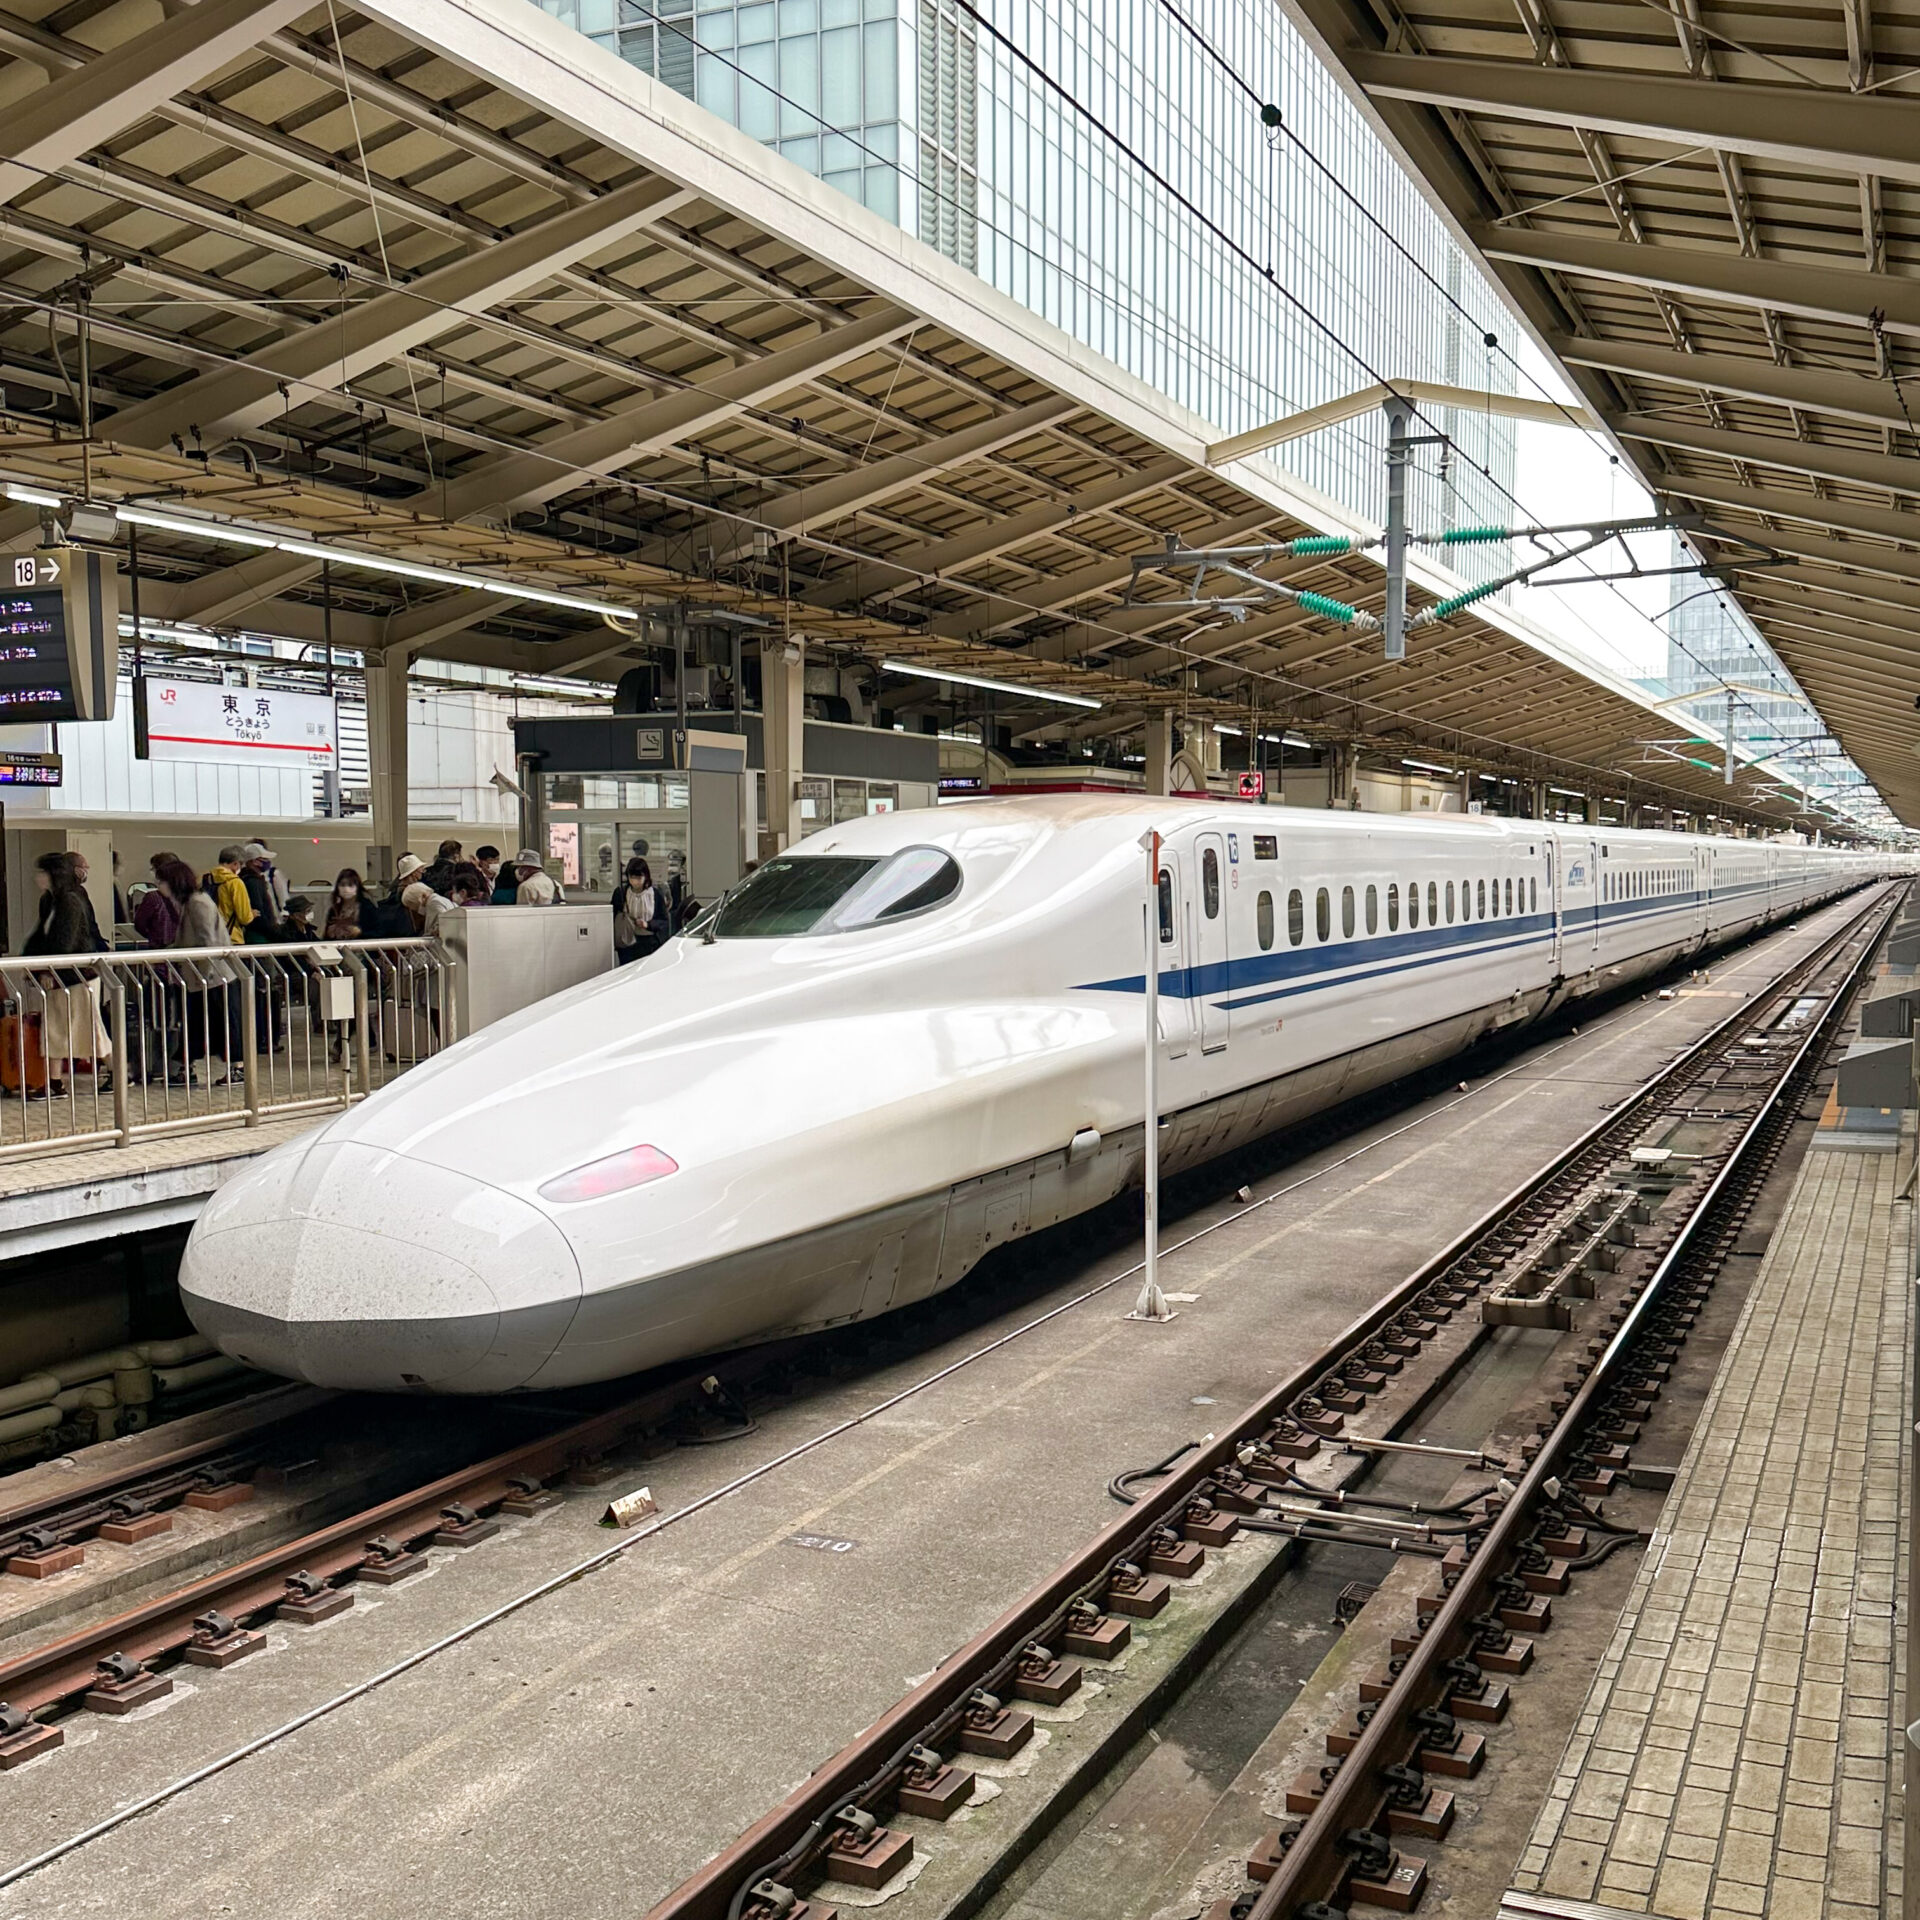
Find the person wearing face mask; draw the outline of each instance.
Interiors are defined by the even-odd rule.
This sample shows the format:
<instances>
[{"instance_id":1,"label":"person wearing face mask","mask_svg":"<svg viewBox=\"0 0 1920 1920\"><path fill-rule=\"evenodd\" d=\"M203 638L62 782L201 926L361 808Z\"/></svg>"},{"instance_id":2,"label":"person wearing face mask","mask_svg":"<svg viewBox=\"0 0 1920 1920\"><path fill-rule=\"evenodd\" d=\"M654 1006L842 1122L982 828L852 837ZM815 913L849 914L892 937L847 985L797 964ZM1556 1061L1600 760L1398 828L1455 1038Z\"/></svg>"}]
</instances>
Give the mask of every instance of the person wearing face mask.
<instances>
[{"instance_id":1,"label":"person wearing face mask","mask_svg":"<svg viewBox=\"0 0 1920 1920\"><path fill-rule=\"evenodd\" d=\"M329 940L356 940L364 937L366 898L361 876L357 870L347 866L339 871L327 908L324 924L324 937Z\"/></svg>"}]
</instances>

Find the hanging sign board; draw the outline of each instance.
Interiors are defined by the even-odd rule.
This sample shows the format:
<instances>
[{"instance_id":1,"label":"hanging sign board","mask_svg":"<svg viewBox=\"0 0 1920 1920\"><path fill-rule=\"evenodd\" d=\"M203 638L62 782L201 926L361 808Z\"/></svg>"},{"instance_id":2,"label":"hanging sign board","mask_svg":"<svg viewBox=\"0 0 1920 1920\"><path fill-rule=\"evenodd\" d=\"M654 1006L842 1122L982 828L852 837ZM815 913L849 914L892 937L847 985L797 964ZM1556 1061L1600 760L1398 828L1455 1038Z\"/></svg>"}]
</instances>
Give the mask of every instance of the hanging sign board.
<instances>
[{"instance_id":1,"label":"hanging sign board","mask_svg":"<svg viewBox=\"0 0 1920 1920\"><path fill-rule=\"evenodd\" d=\"M31 785L57 787L62 785L63 760L60 754L9 750L0 750L0 786L13 785L20 786Z\"/></svg>"},{"instance_id":2,"label":"hanging sign board","mask_svg":"<svg viewBox=\"0 0 1920 1920\"><path fill-rule=\"evenodd\" d=\"M112 554L60 545L0 559L7 585L0 599L0 724L111 719L118 661L118 578Z\"/></svg>"},{"instance_id":3,"label":"hanging sign board","mask_svg":"<svg viewBox=\"0 0 1920 1920\"><path fill-rule=\"evenodd\" d=\"M335 702L327 696L143 677L136 684L136 752L143 758L221 764L334 766L337 752Z\"/></svg>"}]
</instances>

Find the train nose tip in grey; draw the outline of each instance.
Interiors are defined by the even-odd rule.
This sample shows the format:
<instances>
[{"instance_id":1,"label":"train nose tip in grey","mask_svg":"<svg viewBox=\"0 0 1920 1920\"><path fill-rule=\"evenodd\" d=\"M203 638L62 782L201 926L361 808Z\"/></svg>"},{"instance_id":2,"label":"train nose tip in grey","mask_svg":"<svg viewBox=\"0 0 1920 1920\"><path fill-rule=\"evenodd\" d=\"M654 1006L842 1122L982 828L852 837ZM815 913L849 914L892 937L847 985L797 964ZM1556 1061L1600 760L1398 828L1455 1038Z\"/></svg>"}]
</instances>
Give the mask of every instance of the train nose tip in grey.
<instances>
[{"instance_id":1,"label":"train nose tip in grey","mask_svg":"<svg viewBox=\"0 0 1920 1920\"><path fill-rule=\"evenodd\" d=\"M359 1143L315 1141L281 1147L224 1185L205 1208L180 1271L182 1297L195 1326L226 1353L271 1373L337 1389L496 1393L523 1386L555 1350L577 1308L581 1288L577 1262L562 1233L545 1214L511 1194L450 1169Z\"/></svg>"}]
</instances>

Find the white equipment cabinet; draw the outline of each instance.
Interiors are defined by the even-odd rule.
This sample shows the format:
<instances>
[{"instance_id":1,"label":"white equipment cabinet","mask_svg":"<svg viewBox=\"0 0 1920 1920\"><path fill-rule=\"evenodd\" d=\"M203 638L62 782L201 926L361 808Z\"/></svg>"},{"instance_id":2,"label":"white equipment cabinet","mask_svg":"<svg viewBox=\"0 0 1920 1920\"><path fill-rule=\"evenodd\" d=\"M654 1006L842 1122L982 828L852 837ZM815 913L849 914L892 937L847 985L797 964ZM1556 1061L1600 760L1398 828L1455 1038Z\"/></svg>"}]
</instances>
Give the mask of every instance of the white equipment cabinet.
<instances>
[{"instance_id":1,"label":"white equipment cabinet","mask_svg":"<svg viewBox=\"0 0 1920 1920\"><path fill-rule=\"evenodd\" d=\"M457 1031L464 1037L549 996L610 970L613 966L612 917L606 902L576 906L460 908L441 914L437 934L459 962L455 976Z\"/></svg>"}]
</instances>

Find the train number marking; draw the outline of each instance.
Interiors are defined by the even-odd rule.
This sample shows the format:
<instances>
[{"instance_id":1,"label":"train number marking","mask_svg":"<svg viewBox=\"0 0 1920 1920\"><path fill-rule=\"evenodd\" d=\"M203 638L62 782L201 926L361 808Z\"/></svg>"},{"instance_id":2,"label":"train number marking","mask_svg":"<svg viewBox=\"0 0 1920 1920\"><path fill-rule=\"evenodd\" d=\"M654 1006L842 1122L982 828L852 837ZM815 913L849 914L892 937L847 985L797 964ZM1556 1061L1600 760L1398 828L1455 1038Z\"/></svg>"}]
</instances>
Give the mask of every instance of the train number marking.
<instances>
[{"instance_id":1,"label":"train number marking","mask_svg":"<svg viewBox=\"0 0 1920 1920\"><path fill-rule=\"evenodd\" d=\"M854 1540L809 1533L801 1533L789 1536L788 1543L801 1547L833 1553L845 1553L854 1550L858 1543Z\"/></svg>"}]
</instances>

